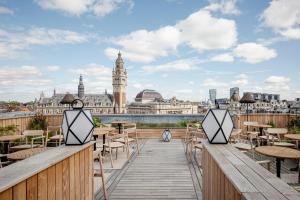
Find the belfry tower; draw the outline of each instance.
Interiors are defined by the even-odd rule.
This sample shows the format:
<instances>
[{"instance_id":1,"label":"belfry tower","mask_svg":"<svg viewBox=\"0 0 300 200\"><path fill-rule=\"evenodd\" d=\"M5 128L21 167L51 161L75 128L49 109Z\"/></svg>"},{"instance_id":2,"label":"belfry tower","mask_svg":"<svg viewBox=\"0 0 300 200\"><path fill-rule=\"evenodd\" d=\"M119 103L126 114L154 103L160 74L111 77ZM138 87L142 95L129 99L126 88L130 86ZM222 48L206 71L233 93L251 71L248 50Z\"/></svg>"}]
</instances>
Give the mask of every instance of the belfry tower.
<instances>
[{"instance_id":1,"label":"belfry tower","mask_svg":"<svg viewBox=\"0 0 300 200\"><path fill-rule=\"evenodd\" d=\"M82 75L80 75L78 89L78 96L81 100L84 96L84 88Z\"/></svg>"},{"instance_id":2,"label":"belfry tower","mask_svg":"<svg viewBox=\"0 0 300 200\"><path fill-rule=\"evenodd\" d=\"M118 58L116 59L115 66L112 73L112 80L113 90L115 113L126 113L126 98L127 78L127 73L125 67L124 69L124 64L120 51L118 54Z\"/></svg>"}]
</instances>

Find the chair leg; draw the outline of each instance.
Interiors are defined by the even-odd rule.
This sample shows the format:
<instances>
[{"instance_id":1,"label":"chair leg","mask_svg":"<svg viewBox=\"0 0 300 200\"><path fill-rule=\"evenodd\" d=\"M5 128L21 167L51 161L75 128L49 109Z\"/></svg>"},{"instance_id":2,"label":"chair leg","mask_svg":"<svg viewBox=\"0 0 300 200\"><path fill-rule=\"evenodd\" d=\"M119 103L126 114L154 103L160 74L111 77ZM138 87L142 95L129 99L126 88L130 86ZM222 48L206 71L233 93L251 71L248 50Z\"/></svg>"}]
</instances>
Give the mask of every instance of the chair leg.
<instances>
[{"instance_id":1,"label":"chair leg","mask_svg":"<svg viewBox=\"0 0 300 200\"><path fill-rule=\"evenodd\" d=\"M268 164L267 162L267 167L268 171L270 171L271 165L270 161Z\"/></svg>"},{"instance_id":2,"label":"chair leg","mask_svg":"<svg viewBox=\"0 0 300 200\"><path fill-rule=\"evenodd\" d=\"M140 153L139 148L139 144L137 138L136 141L137 149L138 155Z\"/></svg>"},{"instance_id":3,"label":"chair leg","mask_svg":"<svg viewBox=\"0 0 300 200\"><path fill-rule=\"evenodd\" d=\"M112 169L113 167L113 163L112 154L112 150L113 149L109 148L110 157L111 165Z\"/></svg>"},{"instance_id":4,"label":"chair leg","mask_svg":"<svg viewBox=\"0 0 300 200\"><path fill-rule=\"evenodd\" d=\"M116 159L117 161L118 149L118 148L116 148Z\"/></svg>"},{"instance_id":5,"label":"chair leg","mask_svg":"<svg viewBox=\"0 0 300 200\"><path fill-rule=\"evenodd\" d=\"M103 168L103 164L101 154L99 154L99 158L97 159L99 159L100 169L101 176L103 189L104 196L106 200L108 200L108 196L105 184L105 177Z\"/></svg>"}]
</instances>

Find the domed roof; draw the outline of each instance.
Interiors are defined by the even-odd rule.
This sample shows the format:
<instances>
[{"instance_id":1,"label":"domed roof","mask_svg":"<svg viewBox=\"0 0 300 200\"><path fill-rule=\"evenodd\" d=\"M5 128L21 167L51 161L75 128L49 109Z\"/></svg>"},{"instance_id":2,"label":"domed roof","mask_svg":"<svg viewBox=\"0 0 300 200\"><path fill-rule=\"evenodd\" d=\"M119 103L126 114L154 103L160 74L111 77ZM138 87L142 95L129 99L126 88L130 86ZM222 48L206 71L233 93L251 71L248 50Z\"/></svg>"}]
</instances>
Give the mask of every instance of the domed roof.
<instances>
[{"instance_id":1,"label":"domed roof","mask_svg":"<svg viewBox=\"0 0 300 200\"><path fill-rule=\"evenodd\" d=\"M161 94L154 90L152 90L146 89L142 91L137 94L135 100L137 102L149 101L162 100L163 98Z\"/></svg>"},{"instance_id":2,"label":"domed roof","mask_svg":"<svg viewBox=\"0 0 300 200\"><path fill-rule=\"evenodd\" d=\"M231 100L235 102L239 102L240 100L240 98L237 92L234 92L232 96L231 95Z\"/></svg>"}]
</instances>

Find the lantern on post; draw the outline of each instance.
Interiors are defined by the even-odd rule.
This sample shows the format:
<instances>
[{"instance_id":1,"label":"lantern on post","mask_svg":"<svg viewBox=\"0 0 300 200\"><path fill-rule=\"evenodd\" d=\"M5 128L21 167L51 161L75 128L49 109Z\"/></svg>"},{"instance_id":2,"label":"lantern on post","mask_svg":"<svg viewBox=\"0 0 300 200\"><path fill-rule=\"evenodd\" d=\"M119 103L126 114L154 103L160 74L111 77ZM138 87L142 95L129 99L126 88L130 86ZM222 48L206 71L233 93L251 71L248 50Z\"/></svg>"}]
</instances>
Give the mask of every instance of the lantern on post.
<instances>
[{"instance_id":1,"label":"lantern on post","mask_svg":"<svg viewBox=\"0 0 300 200\"><path fill-rule=\"evenodd\" d=\"M82 100L78 99L76 99L72 102L71 107L72 105L72 110L65 110L63 114L62 128L64 139L66 145L81 145L86 143L90 141L94 127L94 123L93 122L91 113L89 110L85 110L83 109L84 105ZM78 101L82 103L81 107L74 107L74 106Z\"/></svg>"},{"instance_id":2,"label":"lantern on post","mask_svg":"<svg viewBox=\"0 0 300 200\"><path fill-rule=\"evenodd\" d=\"M229 140L229 138L233 130L234 124L233 126L233 121L228 110L226 109L210 109L206 115L202 123L202 127L204 132L207 137L209 142L212 144L227 144Z\"/></svg>"}]
</instances>

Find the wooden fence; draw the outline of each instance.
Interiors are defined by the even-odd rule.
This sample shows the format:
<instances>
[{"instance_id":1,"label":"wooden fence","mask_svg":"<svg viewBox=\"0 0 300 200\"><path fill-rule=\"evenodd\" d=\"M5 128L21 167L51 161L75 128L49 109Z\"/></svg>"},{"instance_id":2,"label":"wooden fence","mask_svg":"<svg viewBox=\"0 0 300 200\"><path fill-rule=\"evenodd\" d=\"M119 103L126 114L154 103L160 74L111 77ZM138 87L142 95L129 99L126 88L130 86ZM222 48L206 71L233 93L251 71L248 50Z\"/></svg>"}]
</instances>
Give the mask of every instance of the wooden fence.
<instances>
[{"instance_id":1,"label":"wooden fence","mask_svg":"<svg viewBox=\"0 0 300 200\"><path fill-rule=\"evenodd\" d=\"M291 120L295 118L295 115L285 114L271 114L265 113L261 114L257 113L259 114L249 114L248 116L246 115L238 115L234 117L234 121L236 129L237 128L243 128L243 123L246 121L255 121L260 123L261 124L268 124L272 123L278 128L287 128Z\"/></svg>"},{"instance_id":2,"label":"wooden fence","mask_svg":"<svg viewBox=\"0 0 300 200\"><path fill-rule=\"evenodd\" d=\"M281 128L288 127L289 124L291 120L295 118L295 115L285 114L269 114L263 113L265 114L249 114L249 116L245 115L240 115L234 116L234 121L236 129L237 128L243 128L243 122L246 121L256 121L263 124L273 123L276 127ZM31 116L27 116L25 117L10 118L4 119L0 119L0 126L17 125L18 127L18 133L20 133L27 129L29 124L33 117ZM46 116L48 123L49 126L60 126L62 122L62 115L48 115ZM151 130L157 130L150 136L146 136L147 128L144 132L141 128L140 130L141 136L150 137L154 137L160 136L163 130L161 129L148 129ZM181 136L183 129L174 129L175 137L177 137L179 133L179 131Z\"/></svg>"},{"instance_id":3,"label":"wooden fence","mask_svg":"<svg viewBox=\"0 0 300 200\"><path fill-rule=\"evenodd\" d=\"M90 200L94 200L93 175L93 143L88 143L81 146L82 145L63 147L63 146L46 151L9 166L1 169L0 190L0 200L16 200L20 199L24 200L43 199L54 199Z\"/></svg>"}]
</instances>

